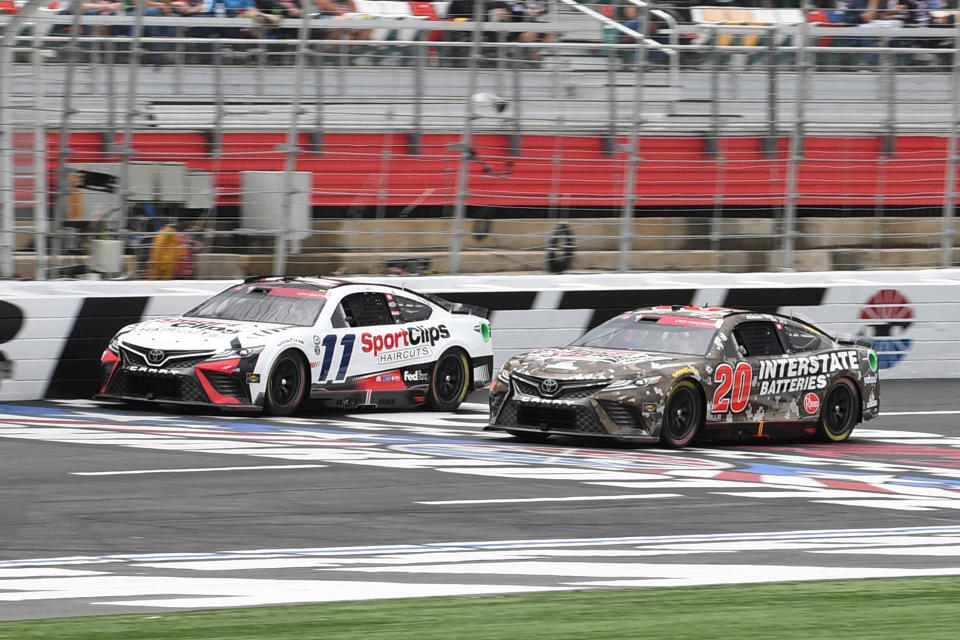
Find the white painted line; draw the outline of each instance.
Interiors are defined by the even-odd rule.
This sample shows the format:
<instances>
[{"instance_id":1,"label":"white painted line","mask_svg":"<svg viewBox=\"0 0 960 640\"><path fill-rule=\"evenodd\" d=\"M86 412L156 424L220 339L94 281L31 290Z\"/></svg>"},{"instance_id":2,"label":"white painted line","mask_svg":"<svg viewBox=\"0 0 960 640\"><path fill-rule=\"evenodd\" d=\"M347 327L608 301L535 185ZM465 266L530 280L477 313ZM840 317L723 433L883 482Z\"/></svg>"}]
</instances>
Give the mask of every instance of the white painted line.
<instances>
[{"instance_id":1,"label":"white painted line","mask_svg":"<svg viewBox=\"0 0 960 640\"><path fill-rule=\"evenodd\" d=\"M71 472L71 475L88 476L103 476L148 474L163 473L181 473L204 472L250 470L274 470L291 469L322 468L327 465L311 464L304 464L300 465L274 465L201 468L165 469L140 470L118 471L88 472Z\"/></svg>"},{"instance_id":2,"label":"white painted line","mask_svg":"<svg viewBox=\"0 0 960 640\"><path fill-rule=\"evenodd\" d=\"M960 410L933 410L929 411L907 411L897 412L881 411L881 416L899 416L922 415L953 415L960 414Z\"/></svg>"},{"instance_id":3,"label":"white painted line","mask_svg":"<svg viewBox=\"0 0 960 640\"><path fill-rule=\"evenodd\" d=\"M663 493L659 494L637 494L602 496L581 496L514 499L491 499L469 500L431 501L419 501L414 504L431 505L483 504L504 503L520 503L553 502L592 501L644 499L653 498L681 497L680 494Z\"/></svg>"}]
</instances>

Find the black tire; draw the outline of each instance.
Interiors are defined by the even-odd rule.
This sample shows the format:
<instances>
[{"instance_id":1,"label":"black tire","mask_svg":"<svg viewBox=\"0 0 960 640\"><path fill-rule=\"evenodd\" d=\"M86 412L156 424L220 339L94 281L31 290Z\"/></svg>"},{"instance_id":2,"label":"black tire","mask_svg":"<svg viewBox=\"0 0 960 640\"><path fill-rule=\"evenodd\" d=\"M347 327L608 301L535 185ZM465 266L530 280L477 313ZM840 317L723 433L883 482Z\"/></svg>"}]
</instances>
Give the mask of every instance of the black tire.
<instances>
[{"instance_id":1,"label":"black tire","mask_svg":"<svg viewBox=\"0 0 960 640\"><path fill-rule=\"evenodd\" d=\"M465 353L458 349L452 349L443 353L434 365L426 402L427 408L433 411L455 411L465 399L469 392L470 382L470 373L469 362Z\"/></svg>"},{"instance_id":2,"label":"black tire","mask_svg":"<svg viewBox=\"0 0 960 640\"><path fill-rule=\"evenodd\" d=\"M504 430L510 435L522 442L533 443L540 443L544 442L549 438L549 434L541 432L520 431L510 430Z\"/></svg>"},{"instance_id":3,"label":"black tire","mask_svg":"<svg viewBox=\"0 0 960 640\"><path fill-rule=\"evenodd\" d=\"M845 377L836 382L827 390L821 407L817 431L819 439L826 442L843 442L849 438L858 421L859 413L859 396L852 382Z\"/></svg>"},{"instance_id":4,"label":"black tire","mask_svg":"<svg viewBox=\"0 0 960 640\"><path fill-rule=\"evenodd\" d=\"M680 448L686 446L695 436L704 416L703 402L701 395L695 383L689 380L682 380L673 387L666 401L660 434L661 445L672 448Z\"/></svg>"},{"instance_id":5,"label":"black tire","mask_svg":"<svg viewBox=\"0 0 960 640\"><path fill-rule=\"evenodd\" d=\"M306 387L306 377L304 360L300 354L292 349L282 353L273 363L267 381L264 406L265 414L276 416L289 416L296 411L304 398Z\"/></svg>"}]
</instances>

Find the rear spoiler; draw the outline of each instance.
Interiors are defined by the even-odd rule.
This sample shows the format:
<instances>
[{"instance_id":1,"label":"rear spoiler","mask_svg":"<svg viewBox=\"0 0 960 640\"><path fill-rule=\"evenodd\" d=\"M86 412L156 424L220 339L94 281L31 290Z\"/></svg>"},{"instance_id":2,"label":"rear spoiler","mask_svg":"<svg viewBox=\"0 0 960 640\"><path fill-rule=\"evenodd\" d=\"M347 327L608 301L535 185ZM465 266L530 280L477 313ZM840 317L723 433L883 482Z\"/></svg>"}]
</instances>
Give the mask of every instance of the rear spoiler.
<instances>
[{"instance_id":1,"label":"rear spoiler","mask_svg":"<svg viewBox=\"0 0 960 640\"><path fill-rule=\"evenodd\" d=\"M418 294L451 313L458 314L471 315L483 318L488 318L489 314L489 309L479 306L456 302L449 301L434 294L426 293Z\"/></svg>"}]
</instances>

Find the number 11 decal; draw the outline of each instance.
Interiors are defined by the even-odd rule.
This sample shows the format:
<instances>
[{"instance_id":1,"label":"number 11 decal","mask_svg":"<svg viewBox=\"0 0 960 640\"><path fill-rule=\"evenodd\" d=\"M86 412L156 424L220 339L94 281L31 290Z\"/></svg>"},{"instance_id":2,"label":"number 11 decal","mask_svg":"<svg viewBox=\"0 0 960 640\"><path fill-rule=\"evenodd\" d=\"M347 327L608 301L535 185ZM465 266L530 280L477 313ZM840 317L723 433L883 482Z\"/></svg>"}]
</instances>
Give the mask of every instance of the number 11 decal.
<instances>
[{"instance_id":1,"label":"number 11 decal","mask_svg":"<svg viewBox=\"0 0 960 640\"><path fill-rule=\"evenodd\" d=\"M344 334L340 340L340 345L343 349L336 377L335 376L334 381L341 381L345 379L348 367L352 356L352 352L355 341L355 334ZM324 337L320 344L324 347L324 351L319 377L319 381L325 381L330 371L336 346L337 338L336 334L331 334Z\"/></svg>"},{"instance_id":2,"label":"number 11 decal","mask_svg":"<svg viewBox=\"0 0 960 640\"><path fill-rule=\"evenodd\" d=\"M717 385L713 398L713 413L725 413L729 411L739 413L744 411L748 403L752 378L752 368L747 362L741 362L736 365L736 370L729 364L723 363L717 366L714 375L714 381Z\"/></svg>"}]
</instances>

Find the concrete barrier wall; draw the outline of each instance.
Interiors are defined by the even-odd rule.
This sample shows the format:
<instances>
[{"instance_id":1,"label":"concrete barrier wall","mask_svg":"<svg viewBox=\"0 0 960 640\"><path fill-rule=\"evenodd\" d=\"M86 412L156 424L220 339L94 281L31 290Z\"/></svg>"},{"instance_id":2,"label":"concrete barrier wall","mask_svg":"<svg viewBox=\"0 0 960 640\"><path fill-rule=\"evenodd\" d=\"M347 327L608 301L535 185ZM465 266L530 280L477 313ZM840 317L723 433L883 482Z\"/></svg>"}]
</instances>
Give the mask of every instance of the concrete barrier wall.
<instances>
[{"instance_id":1,"label":"concrete barrier wall","mask_svg":"<svg viewBox=\"0 0 960 640\"><path fill-rule=\"evenodd\" d=\"M886 378L925 378L960 377L960 270L926 270L918 271L730 274L610 274L547 276L434 276L415 278L363 278L440 294L448 299L482 305L490 308L497 366L511 355L534 347L562 345L625 309L654 304L719 305L799 314L832 332L871 337L881 357L881 375ZM0 283L0 349L8 374L0 382L0 400L90 397L96 390L99 356L110 337L123 325L143 319L182 313L212 294L231 285L232 281L105 282L78 280L40 282L9 281Z\"/></svg>"}]
</instances>

